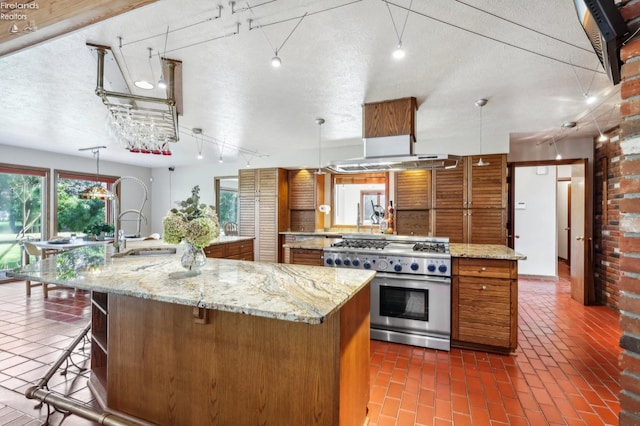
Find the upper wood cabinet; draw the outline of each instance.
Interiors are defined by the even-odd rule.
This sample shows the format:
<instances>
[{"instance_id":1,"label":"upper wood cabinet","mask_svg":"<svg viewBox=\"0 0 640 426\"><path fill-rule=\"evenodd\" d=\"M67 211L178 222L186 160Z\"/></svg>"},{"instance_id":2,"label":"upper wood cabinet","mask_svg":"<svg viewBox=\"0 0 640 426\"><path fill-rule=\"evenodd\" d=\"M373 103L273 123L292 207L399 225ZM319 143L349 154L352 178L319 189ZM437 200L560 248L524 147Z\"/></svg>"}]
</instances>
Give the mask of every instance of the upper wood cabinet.
<instances>
[{"instance_id":1,"label":"upper wood cabinet","mask_svg":"<svg viewBox=\"0 0 640 426\"><path fill-rule=\"evenodd\" d=\"M401 171L396 174L396 188L394 206L396 210L406 210L427 209L431 208L431 171L422 169Z\"/></svg>"},{"instance_id":2,"label":"upper wood cabinet","mask_svg":"<svg viewBox=\"0 0 640 426\"><path fill-rule=\"evenodd\" d=\"M395 178L395 195L394 199L395 215L395 228L397 233L401 235L421 235L425 236L429 235L430 229L429 209L431 208L431 170L418 169L420 170L408 170L396 173Z\"/></svg>"},{"instance_id":3,"label":"upper wood cabinet","mask_svg":"<svg viewBox=\"0 0 640 426\"><path fill-rule=\"evenodd\" d=\"M304 170L288 170L289 194L290 230L297 232L310 232L324 227L324 214L318 211L318 206L324 202L324 175L316 174L314 170Z\"/></svg>"},{"instance_id":4,"label":"upper wood cabinet","mask_svg":"<svg viewBox=\"0 0 640 426\"><path fill-rule=\"evenodd\" d=\"M411 135L413 141L415 141L415 112L417 109L416 97L403 98L363 104L363 137L366 138L405 135Z\"/></svg>"},{"instance_id":5,"label":"upper wood cabinet","mask_svg":"<svg viewBox=\"0 0 640 426\"><path fill-rule=\"evenodd\" d=\"M506 172L507 168L506 159L506 154L482 155L483 162L489 164L484 166L476 166L480 156L465 157L455 169L441 169L433 171L433 208L506 208Z\"/></svg>"},{"instance_id":6,"label":"upper wood cabinet","mask_svg":"<svg viewBox=\"0 0 640 426\"><path fill-rule=\"evenodd\" d=\"M485 244L506 244L506 215L507 195L506 172L507 174L506 154L482 155L483 162L489 165L477 166L480 156L465 157L455 169L437 169L432 174L432 186L433 208L431 216L432 220L433 234L440 237L449 237L451 242Z\"/></svg>"},{"instance_id":7,"label":"upper wood cabinet","mask_svg":"<svg viewBox=\"0 0 640 426\"><path fill-rule=\"evenodd\" d=\"M288 199L288 186L287 171L279 168L269 168L265 169L239 169L239 198L240 202L239 217L239 234L243 236L254 236L254 261L279 262L279 232L286 231L289 227L289 218L287 205Z\"/></svg>"}]
</instances>

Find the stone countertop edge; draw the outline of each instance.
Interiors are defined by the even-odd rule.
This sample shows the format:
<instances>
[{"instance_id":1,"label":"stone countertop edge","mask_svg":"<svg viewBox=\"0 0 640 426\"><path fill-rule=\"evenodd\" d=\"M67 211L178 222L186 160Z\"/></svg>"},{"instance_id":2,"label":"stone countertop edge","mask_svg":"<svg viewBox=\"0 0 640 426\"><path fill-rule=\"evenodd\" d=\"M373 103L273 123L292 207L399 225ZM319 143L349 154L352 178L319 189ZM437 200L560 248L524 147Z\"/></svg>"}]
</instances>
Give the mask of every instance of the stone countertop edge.
<instances>
[{"instance_id":1,"label":"stone countertop edge","mask_svg":"<svg viewBox=\"0 0 640 426\"><path fill-rule=\"evenodd\" d=\"M175 279L170 274L185 271L180 265L180 253L145 256L128 256L115 258L105 255L105 247L86 248L93 261L102 254L103 264L76 268L71 279L58 268L55 260L85 249L77 249L27 265L25 268L8 271L7 275L26 280L39 281L87 290L115 294L184 305L310 324L321 324L327 316L338 310L356 294L369 284L375 275L373 271L341 269L312 266L240 261L225 259L208 259L199 276Z\"/></svg>"},{"instance_id":2,"label":"stone countertop edge","mask_svg":"<svg viewBox=\"0 0 640 426\"><path fill-rule=\"evenodd\" d=\"M450 243L450 253L452 257L469 258L477 258L507 260L525 260L526 256L504 245L480 244ZM330 247L332 243L340 239L338 239L320 237L316 238L311 238L282 244L284 248L295 249L312 249L321 250L326 247Z\"/></svg>"},{"instance_id":3,"label":"stone countertop edge","mask_svg":"<svg viewBox=\"0 0 640 426\"><path fill-rule=\"evenodd\" d=\"M487 244L450 243L450 252L452 257L467 258L478 258L504 260L526 260L526 255L519 253L508 247L503 245Z\"/></svg>"}]
</instances>

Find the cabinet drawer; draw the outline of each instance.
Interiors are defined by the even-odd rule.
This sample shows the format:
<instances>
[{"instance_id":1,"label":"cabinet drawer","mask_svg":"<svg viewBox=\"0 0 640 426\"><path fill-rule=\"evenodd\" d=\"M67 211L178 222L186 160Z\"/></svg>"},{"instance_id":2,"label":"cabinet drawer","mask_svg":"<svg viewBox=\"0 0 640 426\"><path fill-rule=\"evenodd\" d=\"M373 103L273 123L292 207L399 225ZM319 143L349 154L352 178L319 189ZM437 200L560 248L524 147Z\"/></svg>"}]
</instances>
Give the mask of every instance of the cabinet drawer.
<instances>
[{"instance_id":1,"label":"cabinet drawer","mask_svg":"<svg viewBox=\"0 0 640 426\"><path fill-rule=\"evenodd\" d=\"M290 255L291 257L291 263L296 264L300 264L316 266L324 266L324 258L322 250L306 249L291 249Z\"/></svg>"},{"instance_id":2,"label":"cabinet drawer","mask_svg":"<svg viewBox=\"0 0 640 426\"><path fill-rule=\"evenodd\" d=\"M228 256L227 258L232 260L236 260L253 261L253 252L248 252L250 253L241 253L236 255Z\"/></svg>"},{"instance_id":3,"label":"cabinet drawer","mask_svg":"<svg viewBox=\"0 0 640 426\"><path fill-rule=\"evenodd\" d=\"M253 246L251 241L242 241L233 243L227 245L227 256L229 257L250 252L253 252Z\"/></svg>"},{"instance_id":4,"label":"cabinet drawer","mask_svg":"<svg viewBox=\"0 0 640 426\"><path fill-rule=\"evenodd\" d=\"M215 258L222 258L226 257L226 249L225 245L211 245L213 246L208 246L204 248L205 255L206 257Z\"/></svg>"},{"instance_id":5,"label":"cabinet drawer","mask_svg":"<svg viewBox=\"0 0 640 426\"><path fill-rule=\"evenodd\" d=\"M457 265L457 271L454 269L454 275L479 277L498 278L502 278L506 279L513 278L517 278L517 261L489 259L459 258L453 265Z\"/></svg>"}]
</instances>

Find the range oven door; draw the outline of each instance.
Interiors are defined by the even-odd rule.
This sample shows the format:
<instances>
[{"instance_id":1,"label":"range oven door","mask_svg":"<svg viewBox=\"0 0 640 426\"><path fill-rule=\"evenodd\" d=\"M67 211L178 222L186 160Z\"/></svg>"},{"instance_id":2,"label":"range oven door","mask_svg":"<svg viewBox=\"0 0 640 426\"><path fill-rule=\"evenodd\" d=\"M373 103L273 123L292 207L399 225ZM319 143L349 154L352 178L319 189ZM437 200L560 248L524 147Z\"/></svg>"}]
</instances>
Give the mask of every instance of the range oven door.
<instances>
[{"instance_id":1,"label":"range oven door","mask_svg":"<svg viewBox=\"0 0 640 426\"><path fill-rule=\"evenodd\" d=\"M451 331L451 278L378 273L371 283L371 338L447 350L448 351ZM434 347L431 342L432 338L443 341Z\"/></svg>"}]
</instances>

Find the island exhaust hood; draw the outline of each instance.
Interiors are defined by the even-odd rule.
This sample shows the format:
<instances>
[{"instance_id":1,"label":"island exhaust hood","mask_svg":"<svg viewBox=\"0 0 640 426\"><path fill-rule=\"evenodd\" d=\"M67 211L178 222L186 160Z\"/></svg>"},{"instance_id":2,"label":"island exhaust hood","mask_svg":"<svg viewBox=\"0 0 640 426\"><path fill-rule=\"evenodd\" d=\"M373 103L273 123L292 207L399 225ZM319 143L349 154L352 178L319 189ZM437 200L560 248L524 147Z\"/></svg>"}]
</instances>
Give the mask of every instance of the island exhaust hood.
<instances>
[{"instance_id":1,"label":"island exhaust hood","mask_svg":"<svg viewBox=\"0 0 640 426\"><path fill-rule=\"evenodd\" d=\"M415 132L417 101L415 97L403 98L363 104L363 126L364 158L358 158L332 162L327 168L336 173L352 173L398 171L412 169L432 169L455 168L462 157L443 154L414 154Z\"/></svg>"},{"instance_id":2,"label":"island exhaust hood","mask_svg":"<svg viewBox=\"0 0 640 426\"><path fill-rule=\"evenodd\" d=\"M336 173L355 173L396 171L415 169L448 169L456 167L461 157L447 154L413 154L413 143L411 135L397 135L380 137L364 138L364 157L331 162L326 168Z\"/></svg>"}]
</instances>

